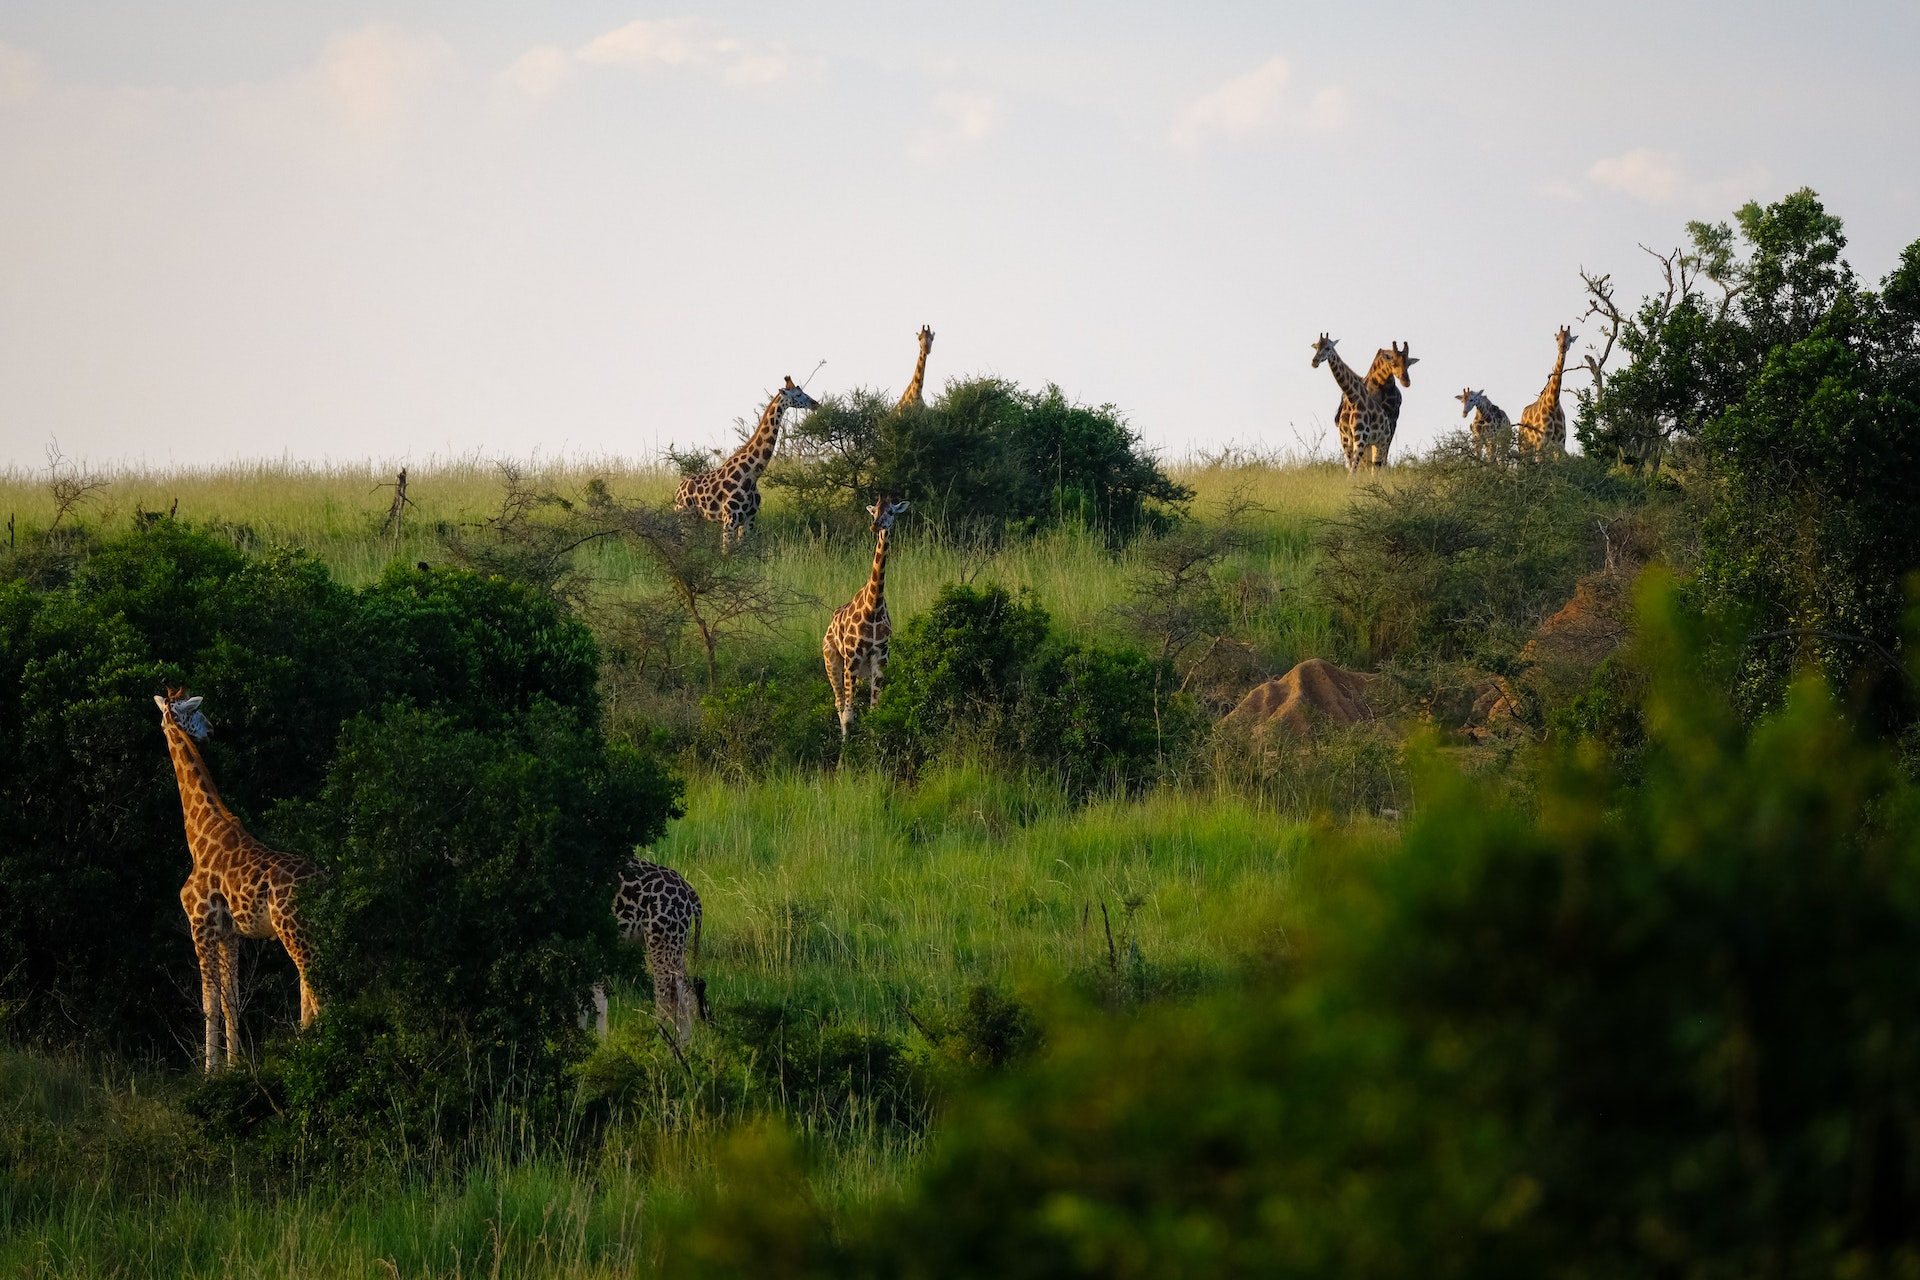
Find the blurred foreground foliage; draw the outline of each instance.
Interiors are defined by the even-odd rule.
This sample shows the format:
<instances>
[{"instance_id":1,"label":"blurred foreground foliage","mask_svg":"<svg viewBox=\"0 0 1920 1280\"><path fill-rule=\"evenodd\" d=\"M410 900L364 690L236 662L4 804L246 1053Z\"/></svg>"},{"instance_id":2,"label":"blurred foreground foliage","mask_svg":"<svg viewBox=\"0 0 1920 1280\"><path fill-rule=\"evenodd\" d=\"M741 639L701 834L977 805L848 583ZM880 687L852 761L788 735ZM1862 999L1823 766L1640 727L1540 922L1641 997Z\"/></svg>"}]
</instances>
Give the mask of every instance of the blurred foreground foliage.
<instances>
[{"instance_id":1,"label":"blurred foreground foliage","mask_svg":"<svg viewBox=\"0 0 1920 1280\"><path fill-rule=\"evenodd\" d=\"M669 1243L669 1275L1335 1276L1910 1274L1920 1261L1920 799L1886 753L1859 740L1818 680L1800 682L1782 709L1748 729L1730 706L1724 627L1683 609L1657 573L1641 597L1648 745L1639 786L1624 786L1591 741L1571 742L1541 758L1535 806L1520 808L1436 767L1400 846L1355 839L1338 857L1318 922L1240 991L1056 1029L1034 1064L971 1091L945 1115L926 1161L901 1197L832 1221L808 1197L804 1148L771 1131L746 1134L728 1150L716 1188Z\"/></svg>"}]
</instances>

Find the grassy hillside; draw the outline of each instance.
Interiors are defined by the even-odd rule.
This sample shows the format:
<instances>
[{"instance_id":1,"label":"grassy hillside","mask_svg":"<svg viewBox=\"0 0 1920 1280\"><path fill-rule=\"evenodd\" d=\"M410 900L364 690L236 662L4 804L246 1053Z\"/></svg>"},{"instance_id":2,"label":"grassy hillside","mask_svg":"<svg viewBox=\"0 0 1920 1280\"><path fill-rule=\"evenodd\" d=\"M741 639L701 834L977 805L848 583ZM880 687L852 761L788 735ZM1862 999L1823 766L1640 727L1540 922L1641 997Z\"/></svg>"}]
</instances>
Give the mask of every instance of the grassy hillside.
<instances>
[{"instance_id":1,"label":"grassy hillside","mask_svg":"<svg viewBox=\"0 0 1920 1280\"><path fill-rule=\"evenodd\" d=\"M926 1034L983 983L1037 1002L1063 998L1122 1004L1212 988L1276 945L1274 929L1289 916L1308 830L1228 792L1172 790L1075 804L1049 778L1022 778L980 763L946 762L910 784L863 771L777 770L761 777L706 769L689 759L687 810L654 853L689 876L706 904L700 972L724 1021L737 1010L777 1009L938 1060ZM684 1081L657 1042L642 989L615 986L606 1070L638 1070L645 1084L623 1095L626 1118L589 1148L558 1154L552 1134L499 1131L479 1163L451 1175L428 1154L349 1181L249 1166L181 1109L192 1079L145 1067L7 1051L0 1062L0 1272L39 1275L625 1274L647 1262L652 1219L680 1204L705 1175L714 1134L779 1097L780 1086L727 1084L744 1068L731 1047L696 1049ZM390 497L371 470L269 464L199 472L118 472L69 518L104 536L132 527L139 512L171 510L254 551L285 545L311 551L348 585L372 582L392 559L444 561L445 539L497 511L503 489L494 467L465 463L412 468L407 533L398 544L379 533ZM911 616L956 578L1028 587L1067 632L1115 635L1134 560L1075 525L991 549L956 545L933 530L903 522L887 580L895 618ZM1345 503L1351 484L1335 467L1179 468L1201 520L1250 500L1249 538L1230 568L1264 575L1277 589L1253 632L1276 666L1327 649L1326 621L1299 599L1312 561L1312 523ZM775 653L812 663L827 616L864 581L871 542L807 534L772 489L759 528L772 577L806 599L771 638ZM815 1193L831 1204L895 1190L918 1152L922 1130L817 1098L778 1105L819 1151ZM611 463L544 468L528 477L537 489L573 496L596 476L624 499L665 497L671 474ZM656 591L648 564L611 539L584 552L596 605ZM56 512L44 475L0 475L0 509L24 528L47 528Z\"/></svg>"}]
</instances>

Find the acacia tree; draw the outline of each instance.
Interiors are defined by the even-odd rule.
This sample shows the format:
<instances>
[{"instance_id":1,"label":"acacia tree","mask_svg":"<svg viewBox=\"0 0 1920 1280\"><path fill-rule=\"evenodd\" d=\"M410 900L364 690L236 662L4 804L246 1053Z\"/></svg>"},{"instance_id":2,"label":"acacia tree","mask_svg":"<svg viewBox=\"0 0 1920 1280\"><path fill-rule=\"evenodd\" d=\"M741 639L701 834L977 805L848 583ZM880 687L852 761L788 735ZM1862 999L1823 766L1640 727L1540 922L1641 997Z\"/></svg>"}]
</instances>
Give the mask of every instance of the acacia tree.
<instances>
[{"instance_id":1,"label":"acacia tree","mask_svg":"<svg viewBox=\"0 0 1920 1280\"><path fill-rule=\"evenodd\" d=\"M1701 570L1702 589L1745 610L1752 621L1745 666L1748 692L1762 706L1775 702L1793 665L1815 661L1840 685L1866 679L1864 705L1898 709L1900 625L1907 575L1920 565L1920 530L1911 519L1912 496L1920 482L1920 243L1910 246L1878 292L1862 288L1845 260L1842 222L1805 188L1772 205L1746 204L1728 224L1689 223L1690 250L1662 258L1667 288L1645 299L1631 318L1612 308L1613 333L1629 361L1581 394L1578 434L1587 451L1647 466L1674 455L1688 458L1682 481L1708 507ZM1588 283L1596 312L1612 307L1610 283L1604 275Z\"/></svg>"}]
</instances>

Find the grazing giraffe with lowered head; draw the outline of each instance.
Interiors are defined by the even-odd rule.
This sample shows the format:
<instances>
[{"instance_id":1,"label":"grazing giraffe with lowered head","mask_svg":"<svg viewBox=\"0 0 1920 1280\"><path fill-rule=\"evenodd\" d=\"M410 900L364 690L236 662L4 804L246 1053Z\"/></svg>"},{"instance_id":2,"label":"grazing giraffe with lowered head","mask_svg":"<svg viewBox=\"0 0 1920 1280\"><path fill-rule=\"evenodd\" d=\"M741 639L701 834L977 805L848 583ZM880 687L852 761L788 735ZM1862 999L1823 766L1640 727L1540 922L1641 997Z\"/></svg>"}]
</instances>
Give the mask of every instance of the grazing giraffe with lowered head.
<instances>
[{"instance_id":1,"label":"grazing giraffe with lowered head","mask_svg":"<svg viewBox=\"0 0 1920 1280\"><path fill-rule=\"evenodd\" d=\"M1483 453L1491 460L1506 450L1512 434L1512 423L1507 414L1487 397L1483 391L1465 388L1457 398L1463 405L1462 416L1473 414L1470 431L1475 450Z\"/></svg>"},{"instance_id":2,"label":"grazing giraffe with lowered head","mask_svg":"<svg viewBox=\"0 0 1920 1280\"><path fill-rule=\"evenodd\" d=\"M1371 468L1385 465L1396 428L1401 395L1393 380L1410 387L1409 366L1418 359L1410 356L1410 346L1393 345L1377 352L1366 378L1360 377L1336 352L1337 341L1323 333L1315 345L1314 368L1326 361L1343 394L1336 412L1336 422L1351 475L1365 458Z\"/></svg>"},{"instance_id":3,"label":"grazing giraffe with lowered head","mask_svg":"<svg viewBox=\"0 0 1920 1280\"><path fill-rule=\"evenodd\" d=\"M702 518L720 523L722 551L731 543L736 546L750 533L762 499L756 481L773 457L784 415L790 409L813 409L818 404L788 377L768 403L752 436L717 467L683 479L674 496L675 511L696 511Z\"/></svg>"},{"instance_id":4,"label":"grazing giraffe with lowered head","mask_svg":"<svg viewBox=\"0 0 1920 1280\"><path fill-rule=\"evenodd\" d=\"M1561 326L1555 336L1557 352L1556 360L1546 385L1538 399L1522 412L1519 428L1519 441L1523 450L1539 454L1563 454L1566 449L1566 417L1560 402L1561 388L1566 354L1577 335L1571 334L1569 326Z\"/></svg>"},{"instance_id":5,"label":"grazing giraffe with lowered head","mask_svg":"<svg viewBox=\"0 0 1920 1280\"><path fill-rule=\"evenodd\" d=\"M923 389L927 359L934 341L934 333L929 326L923 326L918 335L919 353L913 376L896 406L896 411L924 407Z\"/></svg>"},{"instance_id":6,"label":"grazing giraffe with lowered head","mask_svg":"<svg viewBox=\"0 0 1920 1280\"><path fill-rule=\"evenodd\" d=\"M222 1028L228 1062L239 1056L238 979L238 942L240 938L279 938L299 973L301 1027L309 1025L320 1009L308 976L313 949L300 923L295 900L296 886L321 874L319 867L305 858L271 849L246 832L222 800L196 744L210 732L198 697L186 698L184 689L169 688L165 696L155 695L180 794L193 871L180 892L200 969L204 1030L204 1068L209 1075L220 1069Z\"/></svg>"},{"instance_id":7,"label":"grazing giraffe with lowered head","mask_svg":"<svg viewBox=\"0 0 1920 1280\"><path fill-rule=\"evenodd\" d=\"M693 1018L707 1016L704 981L688 976L688 958L697 958L703 911L698 894L679 872L650 861L629 857L623 866L613 906L625 943L643 942L654 987L656 1016L685 1043L691 1035ZM593 992L599 1034L607 1034L607 1000L604 985L596 985Z\"/></svg>"},{"instance_id":8,"label":"grazing giraffe with lowered head","mask_svg":"<svg viewBox=\"0 0 1920 1280\"><path fill-rule=\"evenodd\" d=\"M885 565L894 518L908 509L908 502L892 503L883 495L868 509L872 519L871 529L876 535L876 549L868 582L850 601L835 612L823 639L823 657L834 694L843 741L847 736L852 718L855 684L862 675L869 679L870 707L877 704L888 659L891 623L884 595Z\"/></svg>"}]
</instances>

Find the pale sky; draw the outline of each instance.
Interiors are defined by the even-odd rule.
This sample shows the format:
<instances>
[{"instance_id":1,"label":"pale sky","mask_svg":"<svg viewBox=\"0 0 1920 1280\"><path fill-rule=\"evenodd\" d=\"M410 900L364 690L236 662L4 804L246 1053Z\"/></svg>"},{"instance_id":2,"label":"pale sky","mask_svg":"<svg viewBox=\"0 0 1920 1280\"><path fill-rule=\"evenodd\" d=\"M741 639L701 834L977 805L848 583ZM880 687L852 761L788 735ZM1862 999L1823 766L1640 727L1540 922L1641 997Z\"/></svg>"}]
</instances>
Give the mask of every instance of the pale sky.
<instances>
[{"instance_id":1,"label":"pale sky","mask_svg":"<svg viewBox=\"0 0 1920 1280\"><path fill-rule=\"evenodd\" d=\"M1651 285L1653 265L1635 246L1676 244L1685 223L1810 184L1846 222L1854 267L1876 281L1920 232L1920 3L1282 6L1277 4L653 5L396 0L311 4L0 0L0 466L41 467L48 441L91 463L203 464L252 457L424 459L452 454L654 454L663 443L725 444L787 373L820 392L905 385L922 322L937 330L929 382L988 372L1119 406L1148 441L1172 457L1230 441L1272 449L1330 441L1335 383L1308 361L1323 329L1356 365L1393 339L1417 356L1399 444L1419 448L1458 423L1461 386L1479 386L1516 418L1546 380L1556 325L1582 322L1578 267L1613 270L1630 298Z\"/></svg>"}]
</instances>

